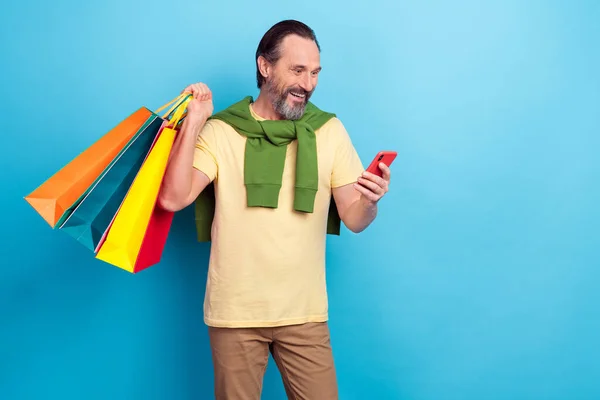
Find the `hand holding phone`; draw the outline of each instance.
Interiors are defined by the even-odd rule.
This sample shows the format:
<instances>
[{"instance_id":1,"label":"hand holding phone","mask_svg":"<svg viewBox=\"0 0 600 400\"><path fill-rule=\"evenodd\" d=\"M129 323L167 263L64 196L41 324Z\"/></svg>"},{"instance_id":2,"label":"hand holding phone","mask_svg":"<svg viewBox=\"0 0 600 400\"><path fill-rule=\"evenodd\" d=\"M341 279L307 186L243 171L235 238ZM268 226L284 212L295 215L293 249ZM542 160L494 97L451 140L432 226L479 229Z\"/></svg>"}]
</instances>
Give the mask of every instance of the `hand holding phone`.
<instances>
[{"instance_id":1,"label":"hand holding phone","mask_svg":"<svg viewBox=\"0 0 600 400\"><path fill-rule=\"evenodd\" d=\"M366 170L358 179L354 187L358 191L370 202L376 203L388 192L390 177L388 173L384 178L384 174L380 167L381 162L388 168L392 163L398 154L394 151L380 151L372 161Z\"/></svg>"},{"instance_id":2,"label":"hand holding phone","mask_svg":"<svg viewBox=\"0 0 600 400\"><path fill-rule=\"evenodd\" d=\"M386 166L390 167L392 163L395 159L398 153L394 151L380 151L374 158L371 163L366 170L366 171L371 173L377 176L382 177L383 173L379 166L380 163L384 163Z\"/></svg>"}]
</instances>

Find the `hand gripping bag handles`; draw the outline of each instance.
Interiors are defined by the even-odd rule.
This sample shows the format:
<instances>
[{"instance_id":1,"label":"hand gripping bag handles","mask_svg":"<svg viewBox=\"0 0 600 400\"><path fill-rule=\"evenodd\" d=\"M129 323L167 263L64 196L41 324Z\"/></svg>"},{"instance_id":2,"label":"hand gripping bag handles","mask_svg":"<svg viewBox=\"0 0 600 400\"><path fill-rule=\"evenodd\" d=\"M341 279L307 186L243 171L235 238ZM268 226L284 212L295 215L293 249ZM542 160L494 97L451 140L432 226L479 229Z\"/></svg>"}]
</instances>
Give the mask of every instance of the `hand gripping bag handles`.
<instances>
[{"instance_id":1,"label":"hand gripping bag handles","mask_svg":"<svg viewBox=\"0 0 600 400\"><path fill-rule=\"evenodd\" d=\"M177 126L184 116L187 105L191 99L190 95L183 94L184 98L175 109L169 122L165 122L155 142L125 197L97 251L96 258L132 273L136 273L160 261L161 254L172 222L173 214L162 209L157 205L157 200L169 157L177 132Z\"/></svg>"}]
</instances>

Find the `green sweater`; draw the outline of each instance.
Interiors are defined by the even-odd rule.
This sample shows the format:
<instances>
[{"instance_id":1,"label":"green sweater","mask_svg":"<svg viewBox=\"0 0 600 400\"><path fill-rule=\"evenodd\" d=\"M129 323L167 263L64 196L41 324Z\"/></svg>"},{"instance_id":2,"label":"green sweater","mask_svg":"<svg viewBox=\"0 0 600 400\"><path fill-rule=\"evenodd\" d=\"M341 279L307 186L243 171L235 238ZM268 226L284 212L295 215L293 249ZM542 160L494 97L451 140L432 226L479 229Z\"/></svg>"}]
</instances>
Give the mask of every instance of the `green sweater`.
<instances>
[{"instance_id":1,"label":"green sweater","mask_svg":"<svg viewBox=\"0 0 600 400\"><path fill-rule=\"evenodd\" d=\"M298 142L296 166L294 208L296 211L312 213L314 209L314 202L318 187L318 167L315 131L336 115L324 112L309 102L302 118L298 120L274 120L258 121L252 115L249 108L253 98L248 96L211 117L227 123L241 135L247 137L244 164L244 182L246 189L248 207L262 207L277 208L280 189L288 144L294 140ZM195 214L198 241L210 241L210 231L214 215L214 188L211 183L195 201ZM328 218L327 233L339 235L341 222L332 197Z\"/></svg>"}]
</instances>

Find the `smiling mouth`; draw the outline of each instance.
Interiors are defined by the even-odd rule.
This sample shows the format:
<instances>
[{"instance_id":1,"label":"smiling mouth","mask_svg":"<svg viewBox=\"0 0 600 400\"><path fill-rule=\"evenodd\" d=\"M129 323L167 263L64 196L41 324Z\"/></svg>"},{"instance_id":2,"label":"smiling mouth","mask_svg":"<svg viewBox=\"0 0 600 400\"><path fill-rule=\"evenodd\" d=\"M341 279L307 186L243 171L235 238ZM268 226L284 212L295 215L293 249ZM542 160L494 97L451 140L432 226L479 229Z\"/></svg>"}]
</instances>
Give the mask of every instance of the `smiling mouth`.
<instances>
[{"instance_id":1,"label":"smiling mouth","mask_svg":"<svg viewBox=\"0 0 600 400\"><path fill-rule=\"evenodd\" d=\"M292 91L288 92L294 97L300 99L304 99L306 98L306 94L304 93L300 93Z\"/></svg>"}]
</instances>

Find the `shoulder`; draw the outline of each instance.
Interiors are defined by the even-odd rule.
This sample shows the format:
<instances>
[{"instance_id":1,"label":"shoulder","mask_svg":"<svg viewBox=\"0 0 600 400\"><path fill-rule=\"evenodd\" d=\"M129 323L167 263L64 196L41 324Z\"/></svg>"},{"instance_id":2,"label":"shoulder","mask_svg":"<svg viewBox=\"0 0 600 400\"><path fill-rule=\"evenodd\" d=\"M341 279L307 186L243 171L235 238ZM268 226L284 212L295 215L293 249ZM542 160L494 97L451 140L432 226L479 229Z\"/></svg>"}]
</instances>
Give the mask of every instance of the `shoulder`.
<instances>
[{"instance_id":1,"label":"shoulder","mask_svg":"<svg viewBox=\"0 0 600 400\"><path fill-rule=\"evenodd\" d=\"M223 121L218 119L209 118L204 125L200 131L199 136L209 137L211 136L215 136L217 137L229 134L235 133L235 130L229 125Z\"/></svg>"},{"instance_id":2,"label":"shoulder","mask_svg":"<svg viewBox=\"0 0 600 400\"><path fill-rule=\"evenodd\" d=\"M325 123L321 128L321 130L326 130L338 132L341 131L346 131L346 129L344 125L340 119L336 116L334 116Z\"/></svg>"},{"instance_id":3,"label":"shoulder","mask_svg":"<svg viewBox=\"0 0 600 400\"><path fill-rule=\"evenodd\" d=\"M345 141L349 139L349 134L345 126L341 120L336 116L328 120L316 133L320 136L327 136L329 140L334 142Z\"/></svg>"},{"instance_id":4,"label":"shoulder","mask_svg":"<svg viewBox=\"0 0 600 400\"><path fill-rule=\"evenodd\" d=\"M205 123L204 128L203 126L202 131L224 131L228 129L232 129L228 124L223 121L219 119L213 118L209 118Z\"/></svg>"}]
</instances>

